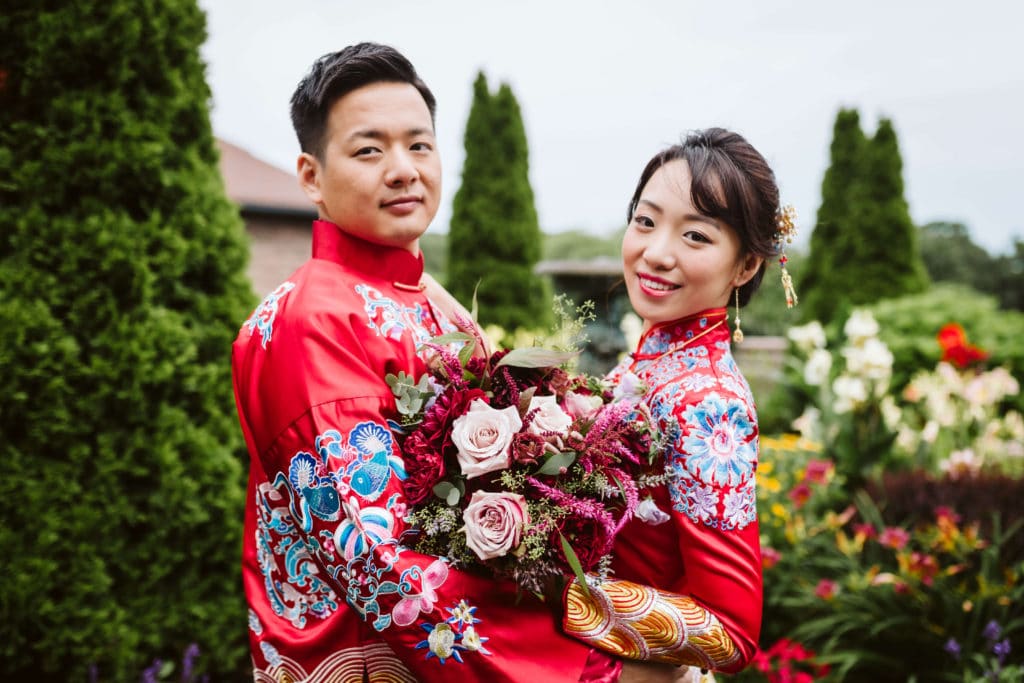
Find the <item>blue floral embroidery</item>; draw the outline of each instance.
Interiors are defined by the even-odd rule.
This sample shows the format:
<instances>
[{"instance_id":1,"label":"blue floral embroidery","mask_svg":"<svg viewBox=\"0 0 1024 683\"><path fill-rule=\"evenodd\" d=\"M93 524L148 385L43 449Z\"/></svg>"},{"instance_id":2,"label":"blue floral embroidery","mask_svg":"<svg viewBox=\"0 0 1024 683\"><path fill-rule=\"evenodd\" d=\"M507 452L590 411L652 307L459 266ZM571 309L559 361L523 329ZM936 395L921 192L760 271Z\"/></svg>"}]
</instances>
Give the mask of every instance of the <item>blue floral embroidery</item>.
<instances>
[{"instance_id":1,"label":"blue floral embroidery","mask_svg":"<svg viewBox=\"0 0 1024 683\"><path fill-rule=\"evenodd\" d=\"M417 644L416 649L428 649L425 659L436 657L443 666L449 658L464 664L461 654L462 651L477 652L487 655L492 654L483 646L490 638L480 636L474 626L482 620L475 618L476 607L470 605L462 599L459 603L447 609L451 616L444 621L434 624L420 624L428 634L427 638Z\"/></svg>"},{"instance_id":2,"label":"blue floral embroidery","mask_svg":"<svg viewBox=\"0 0 1024 683\"><path fill-rule=\"evenodd\" d=\"M294 522L297 519L291 486L282 473L278 473L274 486L263 483L256 492L257 526L256 540L257 560L264 577L264 585L270 606L276 615L290 622L294 628L303 629L307 623L307 614L323 619L338 609L337 597L328 584L323 580L313 562L312 552L323 552L306 539ZM280 491L286 492L287 500L283 500ZM250 628L254 624L250 618Z\"/></svg>"},{"instance_id":3,"label":"blue floral embroidery","mask_svg":"<svg viewBox=\"0 0 1024 683\"><path fill-rule=\"evenodd\" d=\"M423 305L417 303L413 306L403 306L391 299L384 296L376 289L364 284L357 284L354 289L363 298L368 327L380 335L396 341L401 340L407 330L412 331L413 341L418 345L428 341L433 336L423 323L429 319L429 313Z\"/></svg>"},{"instance_id":4,"label":"blue floral embroidery","mask_svg":"<svg viewBox=\"0 0 1024 683\"><path fill-rule=\"evenodd\" d=\"M271 293L266 296L247 321L243 324L243 328L248 327L250 336L258 329L261 335L261 346L265 349L271 340L273 332L273 326L281 299L296 286L291 282L284 282Z\"/></svg>"},{"instance_id":5,"label":"blue floral embroidery","mask_svg":"<svg viewBox=\"0 0 1024 683\"><path fill-rule=\"evenodd\" d=\"M747 484L739 487L725 494L723 501L724 505L724 510L721 528L727 530L743 528L756 519L756 496L755 487L752 481Z\"/></svg>"},{"instance_id":6,"label":"blue floral embroidery","mask_svg":"<svg viewBox=\"0 0 1024 683\"><path fill-rule=\"evenodd\" d=\"M746 404L738 399L725 400L715 393L710 393L699 404L688 406L683 413L686 435L681 444L685 468L692 476L705 483L721 486L736 486L746 482L753 476L756 460L756 448L750 439L754 432L754 426L748 415Z\"/></svg>"},{"instance_id":7,"label":"blue floral embroidery","mask_svg":"<svg viewBox=\"0 0 1024 683\"><path fill-rule=\"evenodd\" d=\"M260 647L264 657L270 666L279 666L282 664L282 660L276 648L271 644L267 642L261 642Z\"/></svg>"},{"instance_id":8,"label":"blue floral embroidery","mask_svg":"<svg viewBox=\"0 0 1024 683\"><path fill-rule=\"evenodd\" d=\"M262 624L255 612L251 608L248 611L248 625L250 630L257 636L262 634L263 630Z\"/></svg>"},{"instance_id":9,"label":"blue floral embroidery","mask_svg":"<svg viewBox=\"0 0 1024 683\"><path fill-rule=\"evenodd\" d=\"M703 484L687 477L680 463L673 463L670 467L672 476L669 483L670 495L673 501L673 509L685 515L693 522L702 522L713 527L717 526L716 520L719 497L718 491L714 487Z\"/></svg>"}]
</instances>

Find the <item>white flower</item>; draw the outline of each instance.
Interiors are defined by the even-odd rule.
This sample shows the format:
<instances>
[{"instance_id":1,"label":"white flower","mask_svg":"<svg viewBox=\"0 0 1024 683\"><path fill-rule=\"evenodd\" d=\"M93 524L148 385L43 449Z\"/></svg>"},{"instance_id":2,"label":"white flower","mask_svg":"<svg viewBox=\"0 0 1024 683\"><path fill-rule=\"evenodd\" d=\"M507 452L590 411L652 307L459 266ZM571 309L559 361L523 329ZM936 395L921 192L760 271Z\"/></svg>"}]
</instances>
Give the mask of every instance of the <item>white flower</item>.
<instances>
[{"instance_id":1,"label":"white flower","mask_svg":"<svg viewBox=\"0 0 1024 683\"><path fill-rule=\"evenodd\" d=\"M887 395L882 398L880 405L881 413L886 427L891 430L895 430L900 426L902 419L902 412L891 395Z\"/></svg>"},{"instance_id":2,"label":"white flower","mask_svg":"<svg viewBox=\"0 0 1024 683\"><path fill-rule=\"evenodd\" d=\"M954 478L966 475L976 474L981 469L981 461L971 449L962 449L964 450L953 451L948 459L940 463L940 469Z\"/></svg>"},{"instance_id":3,"label":"white flower","mask_svg":"<svg viewBox=\"0 0 1024 683\"><path fill-rule=\"evenodd\" d=\"M794 343L801 352L807 353L815 349L820 349L824 348L826 341L825 331L819 321L815 320L805 325L790 328L787 335Z\"/></svg>"},{"instance_id":4,"label":"white flower","mask_svg":"<svg viewBox=\"0 0 1024 683\"><path fill-rule=\"evenodd\" d=\"M670 520L670 516L659 508L650 496L641 501L635 510L635 516L642 521L651 525L658 525Z\"/></svg>"},{"instance_id":5,"label":"white flower","mask_svg":"<svg viewBox=\"0 0 1024 683\"><path fill-rule=\"evenodd\" d=\"M841 351L846 360L846 367L848 372L873 380L888 380L891 374L894 357L885 343L876 338L869 338L856 345L848 346Z\"/></svg>"},{"instance_id":6,"label":"white flower","mask_svg":"<svg viewBox=\"0 0 1024 683\"><path fill-rule=\"evenodd\" d=\"M815 437L820 427L821 410L809 405L800 416L792 422L792 427L798 431L804 438L810 439Z\"/></svg>"},{"instance_id":7,"label":"white flower","mask_svg":"<svg viewBox=\"0 0 1024 683\"><path fill-rule=\"evenodd\" d=\"M921 432L921 439L926 443L930 444L934 442L938 435L941 426L934 420L929 420L924 426Z\"/></svg>"},{"instance_id":8,"label":"white flower","mask_svg":"<svg viewBox=\"0 0 1024 683\"><path fill-rule=\"evenodd\" d=\"M564 408L569 416L575 419L582 419L587 420L593 418L604 404L601 396L578 393L572 391L568 391L565 396L564 403Z\"/></svg>"},{"instance_id":9,"label":"white flower","mask_svg":"<svg viewBox=\"0 0 1024 683\"><path fill-rule=\"evenodd\" d=\"M849 412L863 404L867 399L868 395L867 388L862 378L845 375L840 375L833 383L832 388L836 398L834 405L834 411L838 414Z\"/></svg>"},{"instance_id":10,"label":"white flower","mask_svg":"<svg viewBox=\"0 0 1024 683\"><path fill-rule=\"evenodd\" d=\"M436 656L441 659L446 659L452 656L454 651L455 639L455 634L450 625L444 622L436 624L430 633L427 638L429 650Z\"/></svg>"},{"instance_id":11,"label":"white flower","mask_svg":"<svg viewBox=\"0 0 1024 683\"><path fill-rule=\"evenodd\" d=\"M899 431L896 438L896 446L902 451L908 453L914 453L917 449L919 437L918 432L908 427L904 426Z\"/></svg>"},{"instance_id":12,"label":"white flower","mask_svg":"<svg viewBox=\"0 0 1024 683\"><path fill-rule=\"evenodd\" d=\"M458 451L457 458L463 474L468 478L473 478L496 470L507 469L510 463L510 446L513 436L522 428L522 422L517 410L513 405L497 411L481 399L473 399L468 412L455 419L453 423L451 437Z\"/></svg>"},{"instance_id":13,"label":"white flower","mask_svg":"<svg viewBox=\"0 0 1024 683\"><path fill-rule=\"evenodd\" d=\"M477 651L482 647L482 642L481 638L473 626L467 626L462 633L462 644L467 650L472 652Z\"/></svg>"},{"instance_id":14,"label":"white flower","mask_svg":"<svg viewBox=\"0 0 1024 683\"><path fill-rule=\"evenodd\" d=\"M832 362L832 357L831 353L823 349L816 349L810 355L804 367L804 382L810 386L819 386L824 383L828 376Z\"/></svg>"},{"instance_id":15,"label":"white flower","mask_svg":"<svg viewBox=\"0 0 1024 683\"><path fill-rule=\"evenodd\" d=\"M496 492L475 491L463 513L464 527L468 547L482 560L503 556L519 546L524 526L530 522L526 499L522 495L506 492Z\"/></svg>"},{"instance_id":16,"label":"white flower","mask_svg":"<svg viewBox=\"0 0 1024 683\"><path fill-rule=\"evenodd\" d=\"M864 309L858 309L853 311L844 326L844 333L849 342L853 344L857 344L862 341L875 337L879 331L879 325L870 312Z\"/></svg>"},{"instance_id":17,"label":"white flower","mask_svg":"<svg viewBox=\"0 0 1024 683\"><path fill-rule=\"evenodd\" d=\"M637 375L632 372L624 372L620 378L618 384L613 391L613 396L615 401L623 400L636 402L643 398L646 392L646 388Z\"/></svg>"},{"instance_id":18,"label":"white flower","mask_svg":"<svg viewBox=\"0 0 1024 683\"><path fill-rule=\"evenodd\" d=\"M556 436L564 436L572 424L572 419L558 404L555 396L532 396L528 409L527 414L533 413L528 429L530 433L539 435L552 434Z\"/></svg>"}]
</instances>

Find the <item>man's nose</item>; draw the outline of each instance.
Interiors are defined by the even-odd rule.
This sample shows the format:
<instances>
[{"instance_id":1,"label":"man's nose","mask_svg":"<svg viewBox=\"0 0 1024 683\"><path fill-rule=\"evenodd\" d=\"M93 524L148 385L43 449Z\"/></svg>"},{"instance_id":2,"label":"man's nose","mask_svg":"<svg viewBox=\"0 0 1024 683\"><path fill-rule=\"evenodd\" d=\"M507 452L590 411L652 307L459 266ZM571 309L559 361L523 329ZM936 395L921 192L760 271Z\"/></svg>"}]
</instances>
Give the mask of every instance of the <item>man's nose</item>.
<instances>
[{"instance_id":1,"label":"man's nose","mask_svg":"<svg viewBox=\"0 0 1024 683\"><path fill-rule=\"evenodd\" d=\"M418 170L410 154L404 150L400 150L392 153L389 159L389 165L386 177L386 181L389 186L400 186L414 182L418 177Z\"/></svg>"}]
</instances>

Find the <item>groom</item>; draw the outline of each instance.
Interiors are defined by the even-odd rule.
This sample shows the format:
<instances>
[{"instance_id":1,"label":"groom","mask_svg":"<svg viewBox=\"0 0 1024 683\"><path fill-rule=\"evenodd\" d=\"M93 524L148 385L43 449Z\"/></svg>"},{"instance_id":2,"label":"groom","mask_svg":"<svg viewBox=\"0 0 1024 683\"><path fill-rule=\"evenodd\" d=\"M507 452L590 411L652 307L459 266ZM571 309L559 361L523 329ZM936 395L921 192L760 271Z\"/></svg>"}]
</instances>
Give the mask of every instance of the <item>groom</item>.
<instances>
[{"instance_id":1,"label":"groom","mask_svg":"<svg viewBox=\"0 0 1024 683\"><path fill-rule=\"evenodd\" d=\"M232 361L236 402L251 461L245 520L243 571L255 681L544 681L615 680L618 663L561 634L552 611L530 596L517 596L513 585L485 580L449 566L444 559L418 554L397 542L406 527L403 459L386 424L396 407L384 375L403 371L417 377L427 371L418 345L470 317L441 286L424 274L418 241L435 215L440 200L441 169L434 129L435 99L406 58L390 47L363 42L319 58L292 96L292 119L302 151L297 166L300 185L320 211L313 225L312 258L265 298L242 328L233 346Z\"/></svg>"}]
</instances>

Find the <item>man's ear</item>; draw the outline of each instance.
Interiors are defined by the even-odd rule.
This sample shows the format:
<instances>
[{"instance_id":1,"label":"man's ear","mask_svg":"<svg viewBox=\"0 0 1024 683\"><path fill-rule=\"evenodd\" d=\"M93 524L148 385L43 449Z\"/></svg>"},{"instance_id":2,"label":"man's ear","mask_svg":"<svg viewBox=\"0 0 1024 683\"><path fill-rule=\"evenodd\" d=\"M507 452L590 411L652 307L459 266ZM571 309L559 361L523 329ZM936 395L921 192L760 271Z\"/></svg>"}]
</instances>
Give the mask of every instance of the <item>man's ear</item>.
<instances>
[{"instance_id":1,"label":"man's ear","mask_svg":"<svg viewBox=\"0 0 1024 683\"><path fill-rule=\"evenodd\" d=\"M315 205L320 206L323 200L320 187L321 171L321 166L319 161L312 155L308 153L301 153L297 160L297 176L300 187Z\"/></svg>"},{"instance_id":2,"label":"man's ear","mask_svg":"<svg viewBox=\"0 0 1024 683\"><path fill-rule=\"evenodd\" d=\"M764 258L760 256L752 254L748 254L740 261L739 268L733 282L733 286L737 288L747 283L753 277L764 262Z\"/></svg>"}]
</instances>

